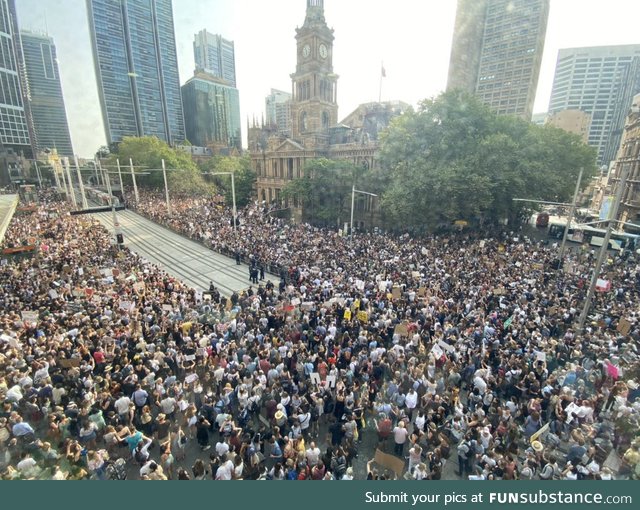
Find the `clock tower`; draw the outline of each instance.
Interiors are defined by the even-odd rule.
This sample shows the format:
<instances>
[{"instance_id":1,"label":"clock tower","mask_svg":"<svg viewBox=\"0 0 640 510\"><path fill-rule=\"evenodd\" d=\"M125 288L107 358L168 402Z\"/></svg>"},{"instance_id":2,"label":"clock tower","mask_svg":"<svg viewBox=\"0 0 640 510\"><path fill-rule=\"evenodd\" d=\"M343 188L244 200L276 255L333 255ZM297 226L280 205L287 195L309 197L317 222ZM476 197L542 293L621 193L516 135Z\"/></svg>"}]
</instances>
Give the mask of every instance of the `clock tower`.
<instances>
[{"instance_id":1,"label":"clock tower","mask_svg":"<svg viewBox=\"0 0 640 510\"><path fill-rule=\"evenodd\" d=\"M307 0L306 14L303 26L296 29L297 53L297 61L296 72L291 75L292 83L291 121L293 139L318 139L318 135L327 135L329 127L337 125L337 75L333 73L332 59L333 55L333 30L327 26L324 16L323 0Z\"/></svg>"}]
</instances>

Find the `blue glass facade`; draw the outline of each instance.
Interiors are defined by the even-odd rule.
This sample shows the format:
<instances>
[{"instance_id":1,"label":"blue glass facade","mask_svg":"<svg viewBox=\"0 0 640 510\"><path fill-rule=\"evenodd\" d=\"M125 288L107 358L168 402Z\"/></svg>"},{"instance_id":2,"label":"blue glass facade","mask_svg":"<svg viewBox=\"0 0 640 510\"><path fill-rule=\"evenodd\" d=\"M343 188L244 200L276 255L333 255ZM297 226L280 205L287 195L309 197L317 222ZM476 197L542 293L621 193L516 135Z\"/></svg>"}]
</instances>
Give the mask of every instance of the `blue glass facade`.
<instances>
[{"instance_id":1,"label":"blue glass facade","mask_svg":"<svg viewBox=\"0 0 640 510\"><path fill-rule=\"evenodd\" d=\"M120 142L125 136L156 136L174 145L184 140L184 124L181 101L171 0L87 0L87 6L94 53L94 60L108 143Z\"/></svg>"},{"instance_id":2,"label":"blue glass facade","mask_svg":"<svg viewBox=\"0 0 640 510\"><path fill-rule=\"evenodd\" d=\"M0 143L4 146L31 153L30 139L19 73L19 46L19 40L14 0L0 0Z\"/></svg>"},{"instance_id":3,"label":"blue glass facade","mask_svg":"<svg viewBox=\"0 0 640 510\"><path fill-rule=\"evenodd\" d=\"M29 93L29 108L32 121L32 145L37 153L47 148L56 148L58 153L63 156L74 156L64 102L56 56L56 49L52 38L48 36L22 31L21 35L22 49Z\"/></svg>"},{"instance_id":4,"label":"blue glass facade","mask_svg":"<svg viewBox=\"0 0 640 510\"><path fill-rule=\"evenodd\" d=\"M185 83L182 88L183 107L185 114L185 122L187 138L193 145L204 147L214 145L218 145L241 150L241 136L239 94L237 89L229 86L204 73L199 73Z\"/></svg>"}]
</instances>

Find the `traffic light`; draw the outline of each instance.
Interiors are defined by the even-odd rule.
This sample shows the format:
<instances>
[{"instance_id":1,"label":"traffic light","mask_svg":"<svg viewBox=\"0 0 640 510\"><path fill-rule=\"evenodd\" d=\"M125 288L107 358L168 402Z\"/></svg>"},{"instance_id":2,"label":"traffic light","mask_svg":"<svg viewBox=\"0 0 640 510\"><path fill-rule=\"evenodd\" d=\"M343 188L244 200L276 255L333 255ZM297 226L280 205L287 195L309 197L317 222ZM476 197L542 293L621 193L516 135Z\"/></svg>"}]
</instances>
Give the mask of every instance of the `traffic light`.
<instances>
[{"instance_id":1,"label":"traffic light","mask_svg":"<svg viewBox=\"0 0 640 510\"><path fill-rule=\"evenodd\" d=\"M118 245L122 245L124 242L124 238L122 233L118 233L116 236L117 243Z\"/></svg>"}]
</instances>

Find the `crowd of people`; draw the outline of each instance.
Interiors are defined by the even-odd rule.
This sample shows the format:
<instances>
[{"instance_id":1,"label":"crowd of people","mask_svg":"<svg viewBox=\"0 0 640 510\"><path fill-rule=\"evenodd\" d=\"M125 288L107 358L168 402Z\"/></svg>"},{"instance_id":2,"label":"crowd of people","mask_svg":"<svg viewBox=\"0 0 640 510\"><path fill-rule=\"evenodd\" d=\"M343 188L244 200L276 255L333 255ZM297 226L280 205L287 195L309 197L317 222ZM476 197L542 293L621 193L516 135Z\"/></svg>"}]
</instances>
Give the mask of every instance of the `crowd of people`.
<instances>
[{"instance_id":1,"label":"crowd of people","mask_svg":"<svg viewBox=\"0 0 640 510\"><path fill-rule=\"evenodd\" d=\"M16 246L36 237L39 251L30 258L7 258L0 267L0 470L4 478L121 478L133 471L142 479L385 479L399 477L435 480L452 476L479 479L602 479L639 477L640 467L638 364L640 267L636 253L611 254L604 271L612 285L609 291L598 294L585 332L575 328L596 254L578 249L567 256L566 271L554 271L557 246L533 242L518 233L489 238L475 232L423 238L365 233L343 238L338 232L276 220L262 203L240 210L237 232L229 221L229 211L212 199L173 196L171 217L157 194L141 190L136 212L213 248L281 276L276 280L252 278L244 292L222 297L213 284L205 292L191 289L133 253L113 245L106 230L88 216L70 216L68 207L44 192L37 213L13 218L4 246ZM401 470L372 460L361 470L356 458L372 458L376 449L405 462Z\"/></svg>"}]
</instances>

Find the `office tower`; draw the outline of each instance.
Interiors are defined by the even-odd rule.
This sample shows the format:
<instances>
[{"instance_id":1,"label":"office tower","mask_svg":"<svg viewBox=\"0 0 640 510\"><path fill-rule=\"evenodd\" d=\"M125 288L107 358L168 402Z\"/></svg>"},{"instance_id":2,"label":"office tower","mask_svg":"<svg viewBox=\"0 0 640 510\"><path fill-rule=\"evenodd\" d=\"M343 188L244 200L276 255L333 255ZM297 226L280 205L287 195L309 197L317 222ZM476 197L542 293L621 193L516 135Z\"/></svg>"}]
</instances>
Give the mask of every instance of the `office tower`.
<instances>
[{"instance_id":1,"label":"office tower","mask_svg":"<svg viewBox=\"0 0 640 510\"><path fill-rule=\"evenodd\" d=\"M63 156L73 156L73 151L60 79L54 42L51 37L26 31L21 31L22 50L25 66L28 89L28 96L30 119L33 124L32 129L32 144L36 154L47 148L56 148L58 153Z\"/></svg>"},{"instance_id":2,"label":"office tower","mask_svg":"<svg viewBox=\"0 0 640 510\"><path fill-rule=\"evenodd\" d=\"M531 119L544 45L549 9L549 0L458 0L448 77L447 90L461 88L475 95L499 115L517 115L527 120Z\"/></svg>"},{"instance_id":3,"label":"office tower","mask_svg":"<svg viewBox=\"0 0 640 510\"><path fill-rule=\"evenodd\" d=\"M196 72L203 71L217 78L225 81L236 88L235 58L234 42L223 38L222 36L210 33L205 30L201 30L194 38L194 54L196 66Z\"/></svg>"},{"instance_id":4,"label":"office tower","mask_svg":"<svg viewBox=\"0 0 640 510\"><path fill-rule=\"evenodd\" d=\"M172 144L181 143L185 137L178 71L173 17L171 0L87 0L87 7L99 93L108 143L118 143L126 136L155 136Z\"/></svg>"},{"instance_id":5,"label":"office tower","mask_svg":"<svg viewBox=\"0 0 640 510\"><path fill-rule=\"evenodd\" d=\"M23 153L28 157L32 157L32 150L25 106L23 97L24 93L23 89L24 85L21 81L24 77L22 58L16 12L14 0L0 0L0 41L2 48L0 63L0 144L6 148Z\"/></svg>"},{"instance_id":6,"label":"office tower","mask_svg":"<svg viewBox=\"0 0 640 510\"><path fill-rule=\"evenodd\" d=\"M206 147L216 147L222 149L234 147L240 151L242 147L240 120L239 91L225 82L205 72L197 72L195 76L188 80L182 87L183 108L185 116L185 124L187 139L192 145Z\"/></svg>"},{"instance_id":7,"label":"office tower","mask_svg":"<svg viewBox=\"0 0 640 510\"><path fill-rule=\"evenodd\" d=\"M599 165L606 166L614 159L619 146L624 123L634 95L640 92L640 45L612 46L560 49L558 56L549 109L550 114L569 109L579 109L591 115L591 121L588 133L588 144L597 148Z\"/></svg>"},{"instance_id":8,"label":"office tower","mask_svg":"<svg viewBox=\"0 0 640 510\"><path fill-rule=\"evenodd\" d=\"M271 88L271 93L265 99L266 121L267 126L274 128L279 133L286 135L290 134L291 130L291 100L292 96L290 93Z\"/></svg>"}]
</instances>

